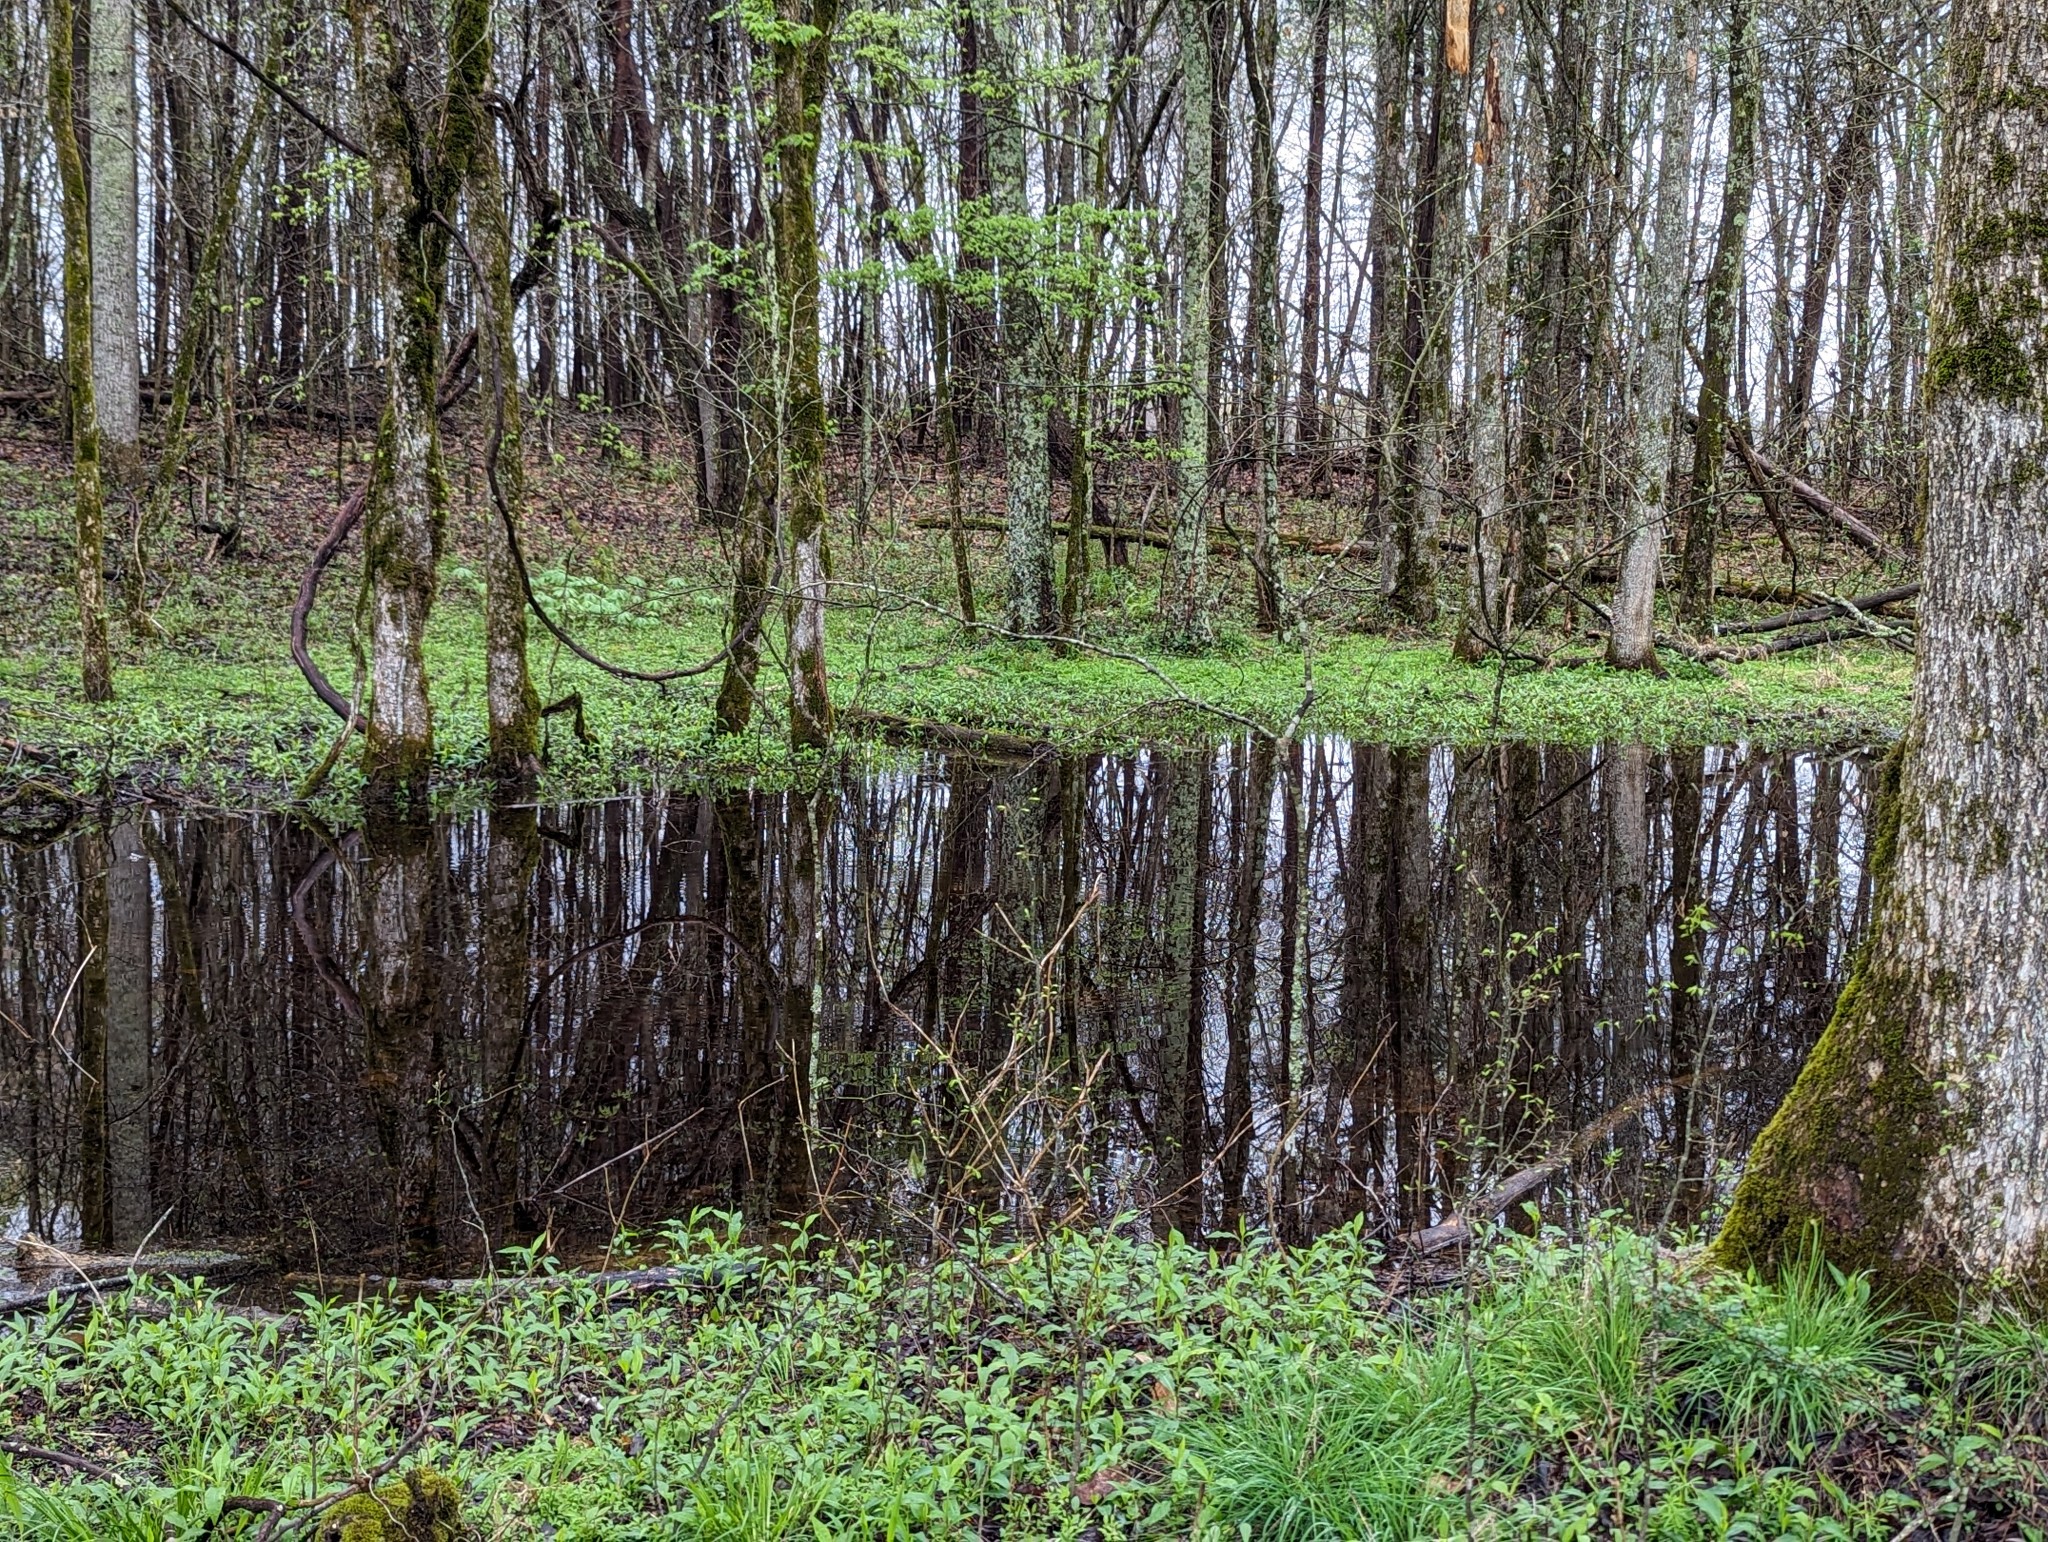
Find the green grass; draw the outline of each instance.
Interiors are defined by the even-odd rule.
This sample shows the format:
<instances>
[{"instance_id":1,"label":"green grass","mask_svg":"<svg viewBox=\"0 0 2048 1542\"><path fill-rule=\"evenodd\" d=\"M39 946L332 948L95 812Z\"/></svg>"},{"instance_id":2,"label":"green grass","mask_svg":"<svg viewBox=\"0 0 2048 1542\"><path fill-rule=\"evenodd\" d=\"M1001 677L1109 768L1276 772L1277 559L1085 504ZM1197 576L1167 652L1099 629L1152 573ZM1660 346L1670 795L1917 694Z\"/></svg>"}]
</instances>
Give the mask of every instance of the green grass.
<instances>
[{"instance_id":1,"label":"green grass","mask_svg":"<svg viewBox=\"0 0 2048 1542\"><path fill-rule=\"evenodd\" d=\"M0 1455L0 1528L20 1538L249 1538L264 1515L235 1496L309 1508L409 1472L439 1472L458 1487L471 1534L503 1538L1166 1537L1285 1539L1449 1537L1892 1537L2011 1522L2016 1536L2048 1526L2041 1441L1942 1391L1954 1335L1919 1338L1872 1306L1864 1282L1807 1267L1772 1285L1723 1279L1628 1233L1494 1240L1449 1292L1392 1298L1373 1248L1349 1230L1292 1251L1251 1239L1222 1254L1116 1227L1024 1242L990 1230L924 1259L883 1244L759 1246L719 1217L698 1216L651 1251L698 1260L700 1285L629 1300L572 1274L412 1302L301 1299L291 1320L252 1320L191 1287L139 1294L0 1330L0 1425L17 1441L84 1455L96 1475ZM504 1281L545 1262L515 1255Z\"/></svg>"}]
</instances>

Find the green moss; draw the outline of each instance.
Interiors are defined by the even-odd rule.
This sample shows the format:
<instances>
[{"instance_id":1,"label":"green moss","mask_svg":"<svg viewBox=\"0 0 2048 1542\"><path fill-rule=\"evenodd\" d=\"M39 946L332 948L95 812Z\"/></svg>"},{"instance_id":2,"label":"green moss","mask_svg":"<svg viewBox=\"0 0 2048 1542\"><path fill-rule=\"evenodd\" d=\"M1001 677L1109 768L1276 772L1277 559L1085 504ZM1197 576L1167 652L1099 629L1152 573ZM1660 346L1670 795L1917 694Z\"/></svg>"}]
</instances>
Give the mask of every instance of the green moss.
<instances>
[{"instance_id":1,"label":"green moss","mask_svg":"<svg viewBox=\"0 0 2048 1542\"><path fill-rule=\"evenodd\" d=\"M1755 1144L1712 1254L1723 1267L1772 1269L1785 1265L1815 1238L1831 1262L1846 1270L1868 1270L1895 1294L1935 1309L1952 1297L1950 1282L1925 1260L1900 1257L1898 1242L1920 1215L1928 1163L1954 1137L1958 1120L1913 1053L1911 1038L1919 993L1917 983L1894 975L1883 965L1878 949L1866 942L1826 1029L1785 1100ZM1904 804L1900 783L1902 745L1887 758L1880 780L1871 864L1880 919L1891 912L1887 902Z\"/></svg>"},{"instance_id":2,"label":"green moss","mask_svg":"<svg viewBox=\"0 0 2048 1542\"><path fill-rule=\"evenodd\" d=\"M323 1513L317 1535L321 1542L454 1542L461 1533L459 1489L448 1477L428 1469L414 1469L401 1480L374 1491L350 1497Z\"/></svg>"}]
</instances>

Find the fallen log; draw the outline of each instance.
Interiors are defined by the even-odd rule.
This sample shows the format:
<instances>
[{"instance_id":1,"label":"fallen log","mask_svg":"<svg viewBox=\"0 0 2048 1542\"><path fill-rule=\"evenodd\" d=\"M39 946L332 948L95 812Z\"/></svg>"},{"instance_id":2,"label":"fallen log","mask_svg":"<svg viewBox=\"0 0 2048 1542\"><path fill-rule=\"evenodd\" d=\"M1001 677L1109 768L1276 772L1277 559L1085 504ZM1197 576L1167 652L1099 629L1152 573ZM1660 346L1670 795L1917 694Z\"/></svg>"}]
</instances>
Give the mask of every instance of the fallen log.
<instances>
[{"instance_id":1,"label":"fallen log","mask_svg":"<svg viewBox=\"0 0 2048 1542\"><path fill-rule=\"evenodd\" d=\"M1754 620L1717 624L1715 635L1757 634L1783 630L1796 626L1828 622L1846 616L1878 610L1919 597L1922 585L1916 581L1872 594L1854 597L1845 601L1824 597L1822 604Z\"/></svg>"},{"instance_id":2,"label":"fallen log","mask_svg":"<svg viewBox=\"0 0 2048 1542\"><path fill-rule=\"evenodd\" d=\"M840 713L840 724L855 729L868 729L889 740L903 740L959 750L976 755L1012 759L1032 759L1049 752L1049 741L998 731L935 722L852 707Z\"/></svg>"},{"instance_id":3,"label":"fallen log","mask_svg":"<svg viewBox=\"0 0 2048 1542\"><path fill-rule=\"evenodd\" d=\"M730 1262L713 1262L594 1272L570 1270L534 1275L463 1277L452 1278L363 1275L348 1277L285 1274L279 1282L287 1287L331 1294L342 1288L408 1298L426 1295L513 1294L586 1286L596 1288L600 1294L632 1297L665 1290L721 1288L756 1277L759 1266Z\"/></svg>"},{"instance_id":4,"label":"fallen log","mask_svg":"<svg viewBox=\"0 0 2048 1542\"><path fill-rule=\"evenodd\" d=\"M1549 1180L1670 1093L1682 1091L1725 1074L1727 1066L1717 1066L1661 1083L1636 1095L1573 1136L1559 1152L1532 1166L1522 1169L1442 1222L1396 1239L1421 1257L1472 1241L1477 1223L1500 1215L1544 1186Z\"/></svg>"},{"instance_id":5,"label":"fallen log","mask_svg":"<svg viewBox=\"0 0 2048 1542\"><path fill-rule=\"evenodd\" d=\"M1745 433L1732 420L1728 425L1730 439L1743 461L1760 493L1767 493L1770 479L1780 480L1795 498L1841 527L1850 538L1874 556L1882 556L1883 546L1880 535L1854 512L1829 497L1799 476L1770 462L1750 444Z\"/></svg>"},{"instance_id":6,"label":"fallen log","mask_svg":"<svg viewBox=\"0 0 2048 1542\"><path fill-rule=\"evenodd\" d=\"M223 1251L168 1251L132 1255L75 1253L26 1237L16 1249L15 1268L17 1279L0 1283L0 1315L36 1309L53 1300L64 1303L79 1297L121 1292L152 1278L233 1280L254 1271L258 1262L247 1255Z\"/></svg>"}]
</instances>

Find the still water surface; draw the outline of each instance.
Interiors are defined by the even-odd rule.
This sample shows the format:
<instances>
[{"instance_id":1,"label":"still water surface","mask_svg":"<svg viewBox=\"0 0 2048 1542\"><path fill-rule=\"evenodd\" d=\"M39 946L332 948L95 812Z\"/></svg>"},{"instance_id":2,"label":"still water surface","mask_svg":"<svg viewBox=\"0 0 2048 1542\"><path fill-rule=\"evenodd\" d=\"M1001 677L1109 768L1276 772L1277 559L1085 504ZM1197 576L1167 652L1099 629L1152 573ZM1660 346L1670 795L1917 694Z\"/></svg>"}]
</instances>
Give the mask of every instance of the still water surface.
<instances>
[{"instance_id":1,"label":"still water surface","mask_svg":"<svg viewBox=\"0 0 2048 1542\"><path fill-rule=\"evenodd\" d=\"M574 806L482 811L334 836L287 816L131 813L40 847L0 847L0 1222L96 1246L229 1239L262 1243L289 1269L452 1274L540 1233L580 1257L625 1226L717 1205L765 1222L823 1208L833 1228L915 1234L982 1208L1038 1217L1135 1209L1187 1231L1259 1224L1293 1237L1353 1219L1384 1235L1431 1223L1495 1178L1593 1132L1543 1208L1561 1222L1614 1206L1656 1225L1704 1216L1823 1025L1868 907L1864 852L1871 765L1864 757L1707 750L1399 750L1323 738L1293 745L994 763L940 754L887 768L844 766L799 792L709 786Z\"/></svg>"}]
</instances>

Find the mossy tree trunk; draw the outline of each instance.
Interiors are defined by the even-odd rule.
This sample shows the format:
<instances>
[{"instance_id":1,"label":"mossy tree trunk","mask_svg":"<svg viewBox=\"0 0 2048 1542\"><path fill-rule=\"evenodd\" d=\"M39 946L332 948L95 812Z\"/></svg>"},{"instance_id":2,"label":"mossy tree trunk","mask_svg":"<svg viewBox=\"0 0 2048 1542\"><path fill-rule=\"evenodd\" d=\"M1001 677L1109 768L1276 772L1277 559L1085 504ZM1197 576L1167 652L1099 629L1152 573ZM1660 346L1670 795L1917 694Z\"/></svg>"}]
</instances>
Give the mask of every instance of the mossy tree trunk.
<instances>
[{"instance_id":1,"label":"mossy tree trunk","mask_svg":"<svg viewBox=\"0 0 2048 1542\"><path fill-rule=\"evenodd\" d=\"M1718 472L1725 451L1739 294L1749 214L1755 185L1762 86L1762 65L1754 0L1733 0L1730 16L1729 49L1730 122L1724 186L1715 247L1707 273L1693 457L1686 495L1686 524L1680 574L1679 614L1689 623L1703 621L1713 601L1713 569L1719 529Z\"/></svg>"},{"instance_id":2,"label":"mossy tree trunk","mask_svg":"<svg viewBox=\"0 0 2048 1542\"><path fill-rule=\"evenodd\" d=\"M2048 0L1963 0L1951 18L1950 111L1944 129L1929 370L1929 492L1919 650L1910 729L1887 769L1875 842L1873 930L1827 1029L1785 1103L1756 1143L1717 1248L1729 1262L1779 1258L1814 1229L1838 1264L1872 1268L1928 1304L1950 1299L1955 1288L2048 1284L2048 928L2048 815L2041 796L2048 779L2048 475L2048 159Z\"/></svg>"},{"instance_id":3,"label":"mossy tree trunk","mask_svg":"<svg viewBox=\"0 0 2048 1542\"><path fill-rule=\"evenodd\" d=\"M1196 649L1210 641L1211 627L1207 554L1212 493L1211 290L1221 279L1217 233L1210 215L1214 201L1215 0L1178 0L1183 159L1180 235L1182 262L1180 334L1181 424L1174 469L1175 508L1159 606L1160 621L1170 642Z\"/></svg>"},{"instance_id":4,"label":"mossy tree trunk","mask_svg":"<svg viewBox=\"0 0 2048 1542\"><path fill-rule=\"evenodd\" d=\"M74 51L75 10L73 0L50 0L46 23L48 38L47 107L57 166L63 242L62 266L66 380L74 466L75 584L80 633L80 658L83 693L89 702L107 702L113 697L104 575L104 501L93 363L93 301L86 171L75 128Z\"/></svg>"},{"instance_id":5,"label":"mossy tree trunk","mask_svg":"<svg viewBox=\"0 0 2048 1542\"><path fill-rule=\"evenodd\" d=\"M494 373L498 439L494 472L496 486L485 510L485 648L489 772L501 788L513 790L530 786L540 770L540 701L528 666L526 600L507 525L522 521L527 504L524 452L525 413L514 327L513 242L501 163L490 142L491 126L481 99L462 104L472 119L478 145L470 185L470 221L485 299L478 313L478 347L488 373Z\"/></svg>"},{"instance_id":6,"label":"mossy tree trunk","mask_svg":"<svg viewBox=\"0 0 2048 1542\"><path fill-rule=\"evenodd\" d=\"M475 154L488 151L479 103L490 67L486 0L456 0L447 19L445 56L429 58L406 20L381 3L366 5L372 106L372 199L379 282L387 332L386 393L365 508L363 606L370 649L363 759L365 801L377 806L420 805L426 791L435 746L423 646L444 538L448 500L436 411L451 221Z\"/></svg>"},{"instance_id":7,"label":"mossy tree trunk","mask_svg":"<svg viewBox=\"0 0 2048 1542\"><path fill-rule=\"evenodd\" d=\"M1654 605L1663 554L1666 506L1674 446L1673 416L1680 374L1690 230L1695 63L1692 35L1693 0L1676 0L1662 68L1662 139L1650 252L1643 268L1643 326L1634 393L1635 461L1626 509L1619 577L1615 592L1606 661L1615 668L1659 669L1654 639Z\"/></svg>"},{"instance_id":8,"label":"mossy tree trunk","mask_svg":"<svg viewBox=\"0 0 2048 1542\"><path fill-rule=\"evenodd\" d=\"M770 193L783 419L782 501L789 577L786 596L791 744L802 748L828 744L834 724L827 677L825 619L829 580L826 534L827 494L824 469L828 416L819 374L820 276L816 203L816 182L822 111L839 0L782 0L769 46L773 64L772 144L774 167Z\"/></svg>"}]
</instances>

